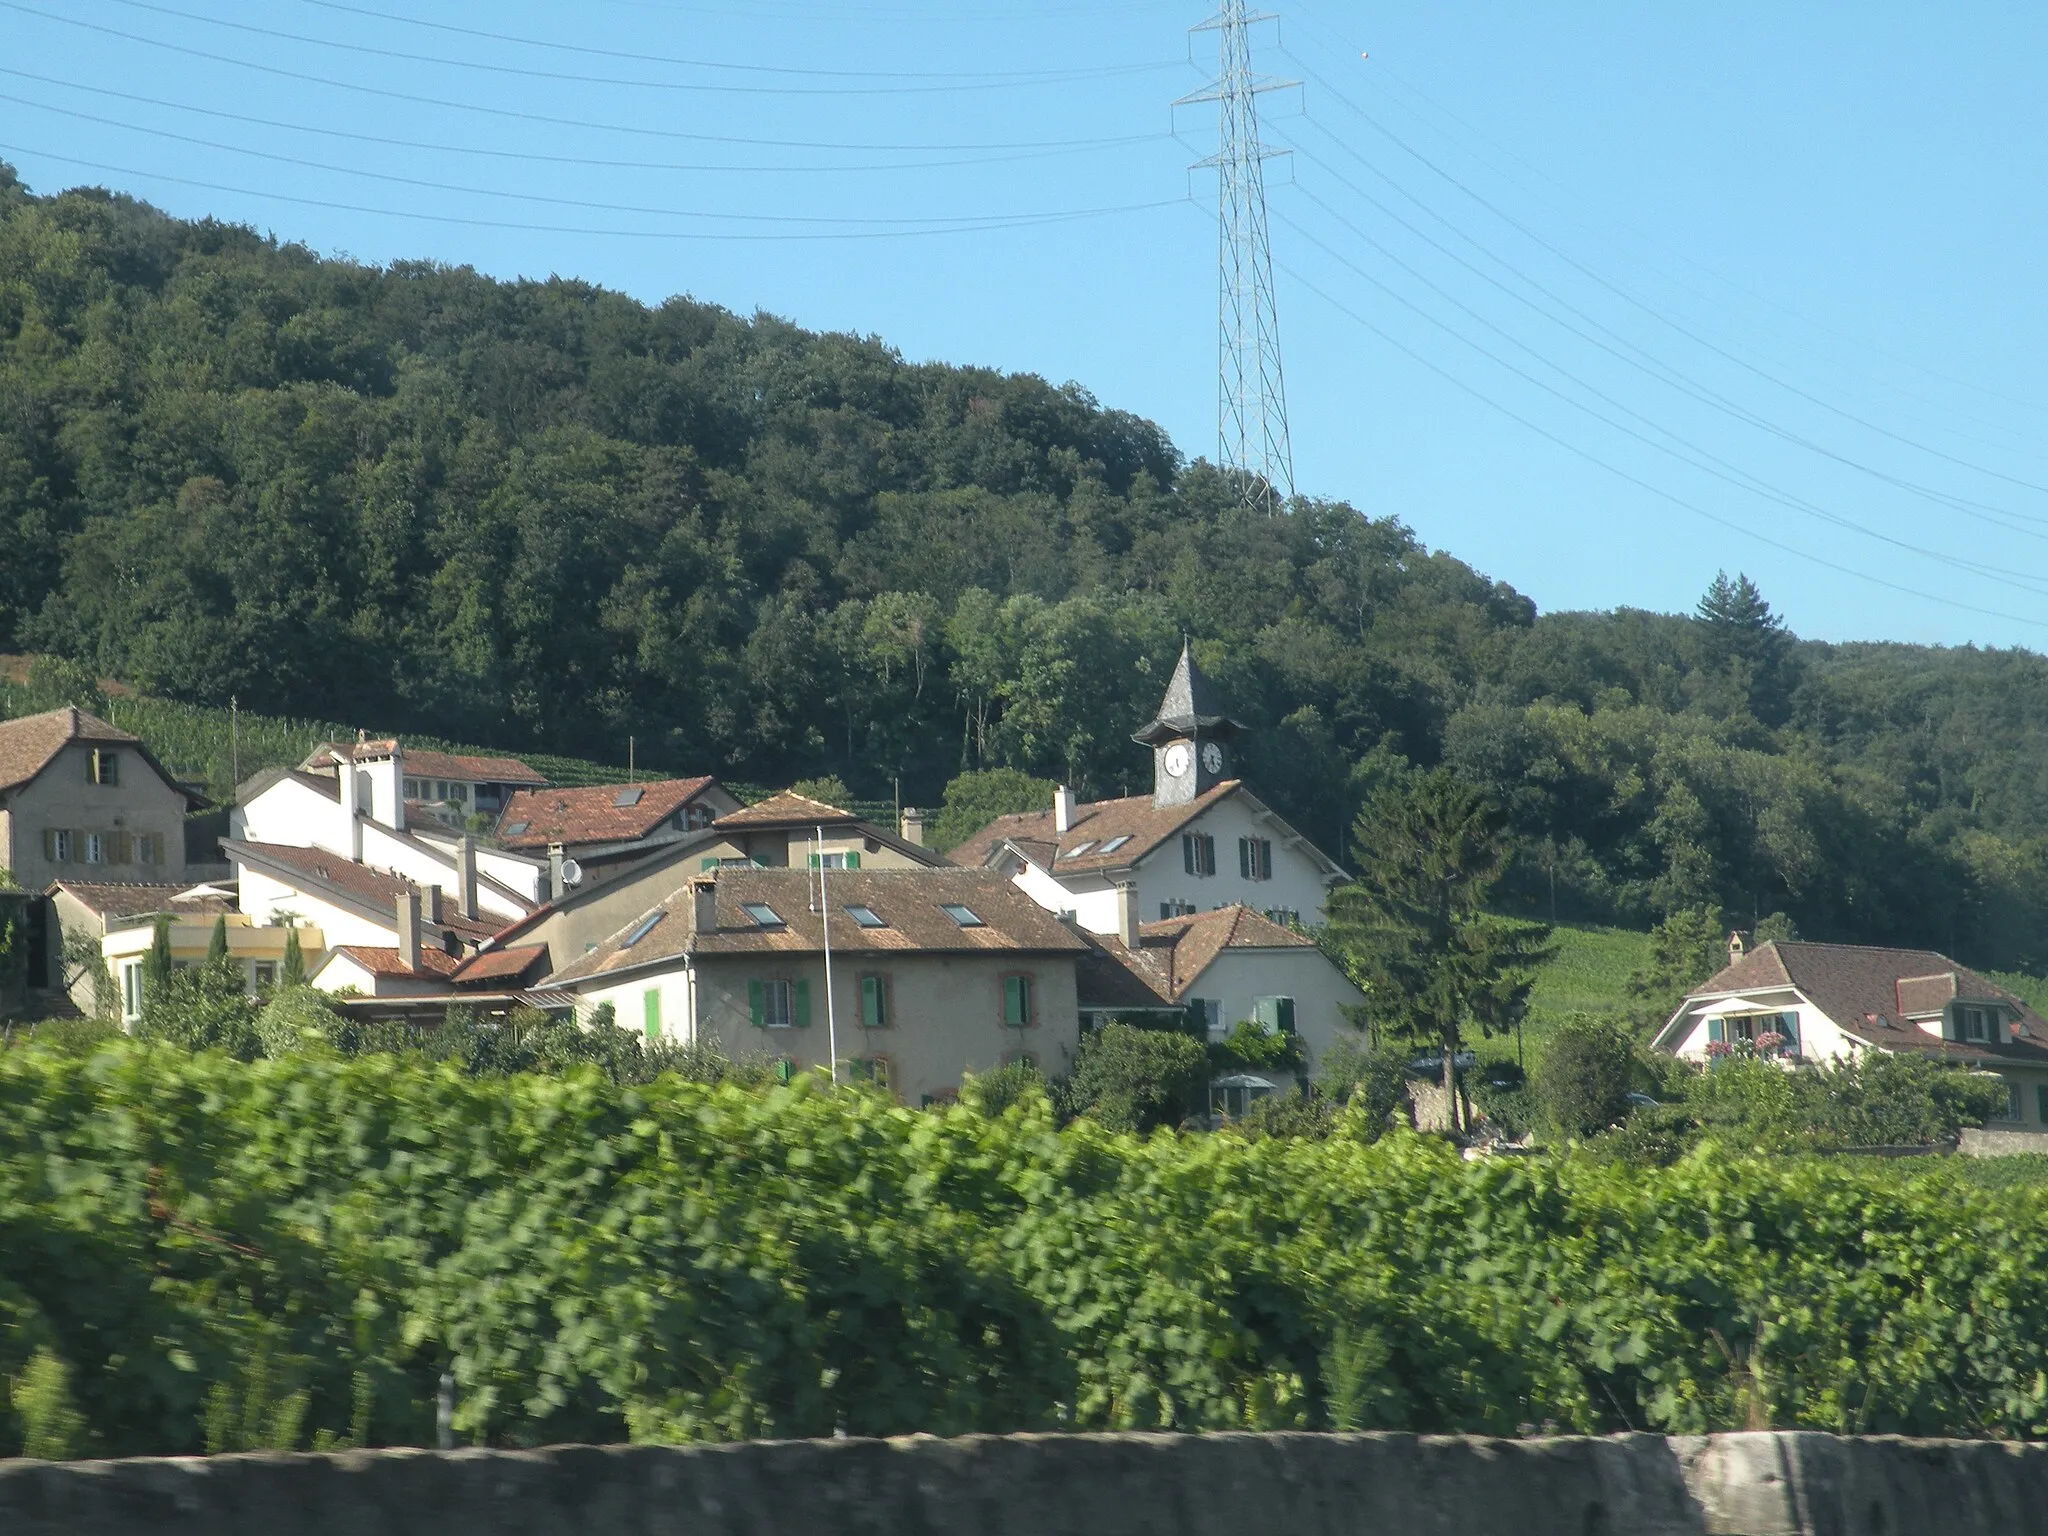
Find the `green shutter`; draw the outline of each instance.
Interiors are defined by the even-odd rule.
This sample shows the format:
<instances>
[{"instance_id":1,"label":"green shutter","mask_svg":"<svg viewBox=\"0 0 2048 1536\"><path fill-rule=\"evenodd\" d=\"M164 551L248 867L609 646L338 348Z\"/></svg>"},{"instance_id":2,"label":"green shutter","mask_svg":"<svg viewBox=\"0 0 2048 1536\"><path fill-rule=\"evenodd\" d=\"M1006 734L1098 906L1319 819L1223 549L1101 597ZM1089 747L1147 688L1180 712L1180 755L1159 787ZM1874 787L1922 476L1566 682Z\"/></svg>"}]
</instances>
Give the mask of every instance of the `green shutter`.
<instances>
[{"instance_id":1,"label":"green shutter","mask_svg":"<svg viewBox=\"0 0 2048 1536\"><path fill-rule=\"evenodd\" d=\"M1725 1035L1724 1021L1719 1018L1708 1019L1708 1043L1724 1043Z\"/></svg>"},{"instance_id":2,"label":"green shutter","mask_svg":"<svg viewBox=\"0 0 2048 1536\"><path fill-rule=\"evenodd\" d=\"M658 988L650 988L643 993L643 1006L645 1034L650 1039L660 1038L661 1032L661 1013L660 994Z\"/></svg>"},{"instance_id":3,"label":"green shutter","mask_svg":"<svg viewBox=\"0 0 2048 1536\"><path fill-rule=\"evenodd\" d=\"M859 851L855 850L845 853L845 869L856 870L861 867L861 856Z\"/></svg>"},{"instance_id":4,"label":"green shutter","mask_svg":"<svg viewBox=\"0 0 2048 1536\"><path fill-rule=\"evenodd\" d=\"M1295 1012L1295 1000L1291 997L1281 997L1274 1000L1277 1004L1277 1027L1280 1034L1290 1036L1296 1033Z\"/></svg>"},{"instance_id":5,"label":"green shutter","mask_svg":"<svg viewBox=\"0 0 2048 1536\"><path fill-rule=\"evenodd\" d=\"M795 1063L787 1057L778 1059L775 1063L775 1078L778 1083L786 1085L793 1080L795 1073Z\"/></svg>"},{"instance_id":6,"label":"green shutter","mask_svg":"<svg viewBox=\"0 0 2048 1536\"><path fill-rule=\"evenodd\" d=\"M718 870L721 860L715 856L700 857L700 872L714 872Z\"/></svg>"},{"instance_id":7,"label":"green shutter","mask_svg":"<svg viewBox=\"0 0 2048 1536\"><path fill-rule=\"evenodd\" d=\"M810 991L808 979L799 977L794 984L794 1023L796 1027L807 1028L810 1023Z\"/></svg>"},{"instance_id":8,"label":"green shutter","mask_svg":"<svg viewBox=\"0 0 2048 1536\"><path fill-rule=\"evenodd\" d=\"M764 989L761 980L755 979L748 982L749 1007L752 1024L757 1028L765 1026Z\"/></svg>"},{"instance_id":9,"label":"green shutter","mask_svg":"<svg viewBox=\"0 0 2048 1536\"><path fill-rule=\"evenodd\" d=\"M43 831L43 845L45 862L55 863L57 858L57 829L45 827Z\"/></svg>"},{"instance_id":10,"label":"green shutter","mask_svg":"<svg viewBox=\"0 0 2048 1536\"><path fill-rule=\"evenodd\" d=\"M870 1028L878 1028L886 1025L883 979L875 974L861 977L861 1015L863 1026Z\"/></svg>"},{"instance_id":11,"label":"green shutter","mask_svg":"<svg viewBox=\"0 0 2048 1536\"><path fill-rule=\"evenodd\" d=\"M1272 997L1261 997L1254 1000L1254 1019L1270 1033L1279 1033L1279 999Z\"/></svg>"},{"instance_id":12,"label":"green shutter","mask_svg":"<svg viewBox=\"0 0 2048 1536\"><path fill-rule=\"evenodd\" d=\"M1004 978L1004 1023L1010 1027L1022 1027L1022 977L1011 976Z\"/></svg>"},{"instance_id":13,"label":"green shutter","mask_svg":"<svg viewBox=\"0 0 2048 1536\"><path fill-rule=\"evenodd\" d=\"M811 869L816 869L820 867L821 863L821 855L812 853L807 856L807 867Z\"/></svg>"}]
</instances>

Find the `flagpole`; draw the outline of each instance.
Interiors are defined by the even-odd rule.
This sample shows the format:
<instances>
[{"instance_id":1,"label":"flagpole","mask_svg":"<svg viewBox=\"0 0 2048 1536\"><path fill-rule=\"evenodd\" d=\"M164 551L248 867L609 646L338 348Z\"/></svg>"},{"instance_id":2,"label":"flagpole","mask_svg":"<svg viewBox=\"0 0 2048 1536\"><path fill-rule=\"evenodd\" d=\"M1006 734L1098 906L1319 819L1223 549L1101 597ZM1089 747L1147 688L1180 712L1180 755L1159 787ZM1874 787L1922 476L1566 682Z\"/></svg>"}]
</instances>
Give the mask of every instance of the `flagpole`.
<instances>
[{"instance_id":1,"label":"flagpole","mask_svg":"<svg viewBox=\"0 0 2048 1536\"><path fill-rule=\"evenodd\" d=\"M818 887L824 958L825 998L828 1023L828 1049L830 1053L830 1075L832 1083L837 1084L836 1009L834 998L832 964L829 934L829 901L827 894L825 856L822 843L822 824L814 829L818 854Z\"/></svg>"}]
</instances>

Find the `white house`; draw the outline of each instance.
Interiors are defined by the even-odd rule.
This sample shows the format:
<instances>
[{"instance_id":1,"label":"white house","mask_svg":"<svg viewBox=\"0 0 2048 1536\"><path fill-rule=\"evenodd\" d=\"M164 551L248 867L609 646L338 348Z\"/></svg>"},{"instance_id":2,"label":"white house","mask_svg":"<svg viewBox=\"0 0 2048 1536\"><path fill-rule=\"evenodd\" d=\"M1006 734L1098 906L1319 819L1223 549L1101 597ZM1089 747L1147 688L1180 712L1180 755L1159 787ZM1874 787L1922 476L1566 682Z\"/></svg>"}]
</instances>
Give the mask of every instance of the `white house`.
<instances>
[{"instance_id":1,"label":"white house","mask_svg":"<svg viewBox=\"0 0 2048 1536\"><path fill-rule=\"evenodd\" d=\"M1342 868L1232 776L1232 742L1242 728L1217 708L1208 683L1185 646L1157 717L1134 736L1155 749L1155 788L1151 795L1079 804L1064 787L1045 810L1002 816L950 853L954 863L1001 873L1050 911L1072 911L1082 926L1098 934L1118 933L1123 889L1130 887L1145 921L1163 921L1231 906L1244 906L1285 926L1317 926L1323 921L1327 888L1348 878Z\"/></svg>"},{"instance_id":2,"label":"white house","mask_svg":"<svg viewBox=\"0 0 2048 1536\"><path fill-rule=\"evenodd\" d=\"M1752 949L1731 935L1729 964L1685 998L1655 1039L1656 1048L1701 1063L1733 1050L1750 1050L1791 1063L1842 1060L1873 1051L1918 1053L1999 1075L2008 1087L2005 1123L2048 1129L2048 1023L2012 993L1936 951L1785 941L1769 941Z\"/></svg>"}]
</instances>

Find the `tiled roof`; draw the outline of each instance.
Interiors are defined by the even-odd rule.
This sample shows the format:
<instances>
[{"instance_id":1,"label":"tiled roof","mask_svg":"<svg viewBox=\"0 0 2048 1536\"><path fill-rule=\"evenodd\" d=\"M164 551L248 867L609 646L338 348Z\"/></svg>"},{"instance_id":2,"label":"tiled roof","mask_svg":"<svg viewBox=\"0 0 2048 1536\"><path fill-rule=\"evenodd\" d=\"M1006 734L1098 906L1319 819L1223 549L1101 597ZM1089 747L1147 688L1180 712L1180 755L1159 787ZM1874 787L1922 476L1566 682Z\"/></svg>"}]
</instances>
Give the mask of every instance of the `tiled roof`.
<instances>
[{"instance_id":1,"label":"tiled roof","mask_svg":"<svg viewBox=\"0 0 2048 1536\"><path fill-rule=\"evenodd\" d=\"M713 825L721 829L770 828L784 826L806 826L824 824L856 823L859 819L854 813L790 791L781 791L755 804L718 818Z\"/></svg>"},{"instance_id":2,"label":"tiled roof","mask_svg":"<svg viewBox=\"0 0 2048 1536\"><path fill-rule=\"evenodd\" d=\"M397 737L353 742L323 742L299 764L300 769L317 769L332 763L332 754L339 753L357 762L373 761L390 757L394 751L402 752L406 776L480 782L545 785L546 777L519 760L506 757L461 755L405 747Z\"/></svg>"},{"instance_id":3,"label":"tiled roof","mask_svg":"<svg viewBox=\"0 0 2048 1536\"><path fill-rule=\"evenodd\" d=\"M345 955L376 975L399 977L416 976L450 981L459 987L488 984L515 984L546 958L545 946L528 946L485 952L461 961L432 946L422 944L419 969L406 967L395 946L338 945L333 953Z\"/></svg>"},{"instance_id":4,"label":"tiled roof","mask_svg":"<svg viewBox=\"0 0 2048 1536\"><path fill-rule=\"evenodd\" d=\"M211 894L178 901L180 894L194 888L190 884L58 881L49 886L47 894L53 894L60 888L85 907L105 918L120 919L168 913L175 915L212 916L237 911L234 901Z\"/></svg>"},{"instance_id":5,"label":"tiled roof","mask_svg":"<svg viewBox=\"0 0 2048 1536\"><path fill-rule=\"evenodd\" d=\"M395 947L356 945L339 945L330 951L330 956L346 956L374 975L398 977L424 976L439 979L454 979L460 964L440 950L427 945L422 945L418 971L406 965Z\"/></svg>"},{"instance_id":6,"label":"tiled roof","mask_svg":"<svg viewBox=\"0 0 2048 1536\"><path fill-rule=\"evenodd\" d=\"M181 787L161 766L140 739L72 705L38 714L0 722L0 792L16 788L35 778L66 746L76 743L119 745L133 748L165 782L179 788L195 805L204 802Z\"/></svg>"},{"instance_id":7,"label":"tiled roof","mask_svg":"<svg viewBox=\"0 0 2048 1536\"><path fill-rule=\"evenodd\" d=\"M1160 807L1147 795L1077 805L1072 827L1064 834L1056 832L1053 808L1001 816L949 853L954 862L964 867L982 867L999 844L1011 841L1054 875L1126 868L1160 845L1193 818L1241 788L1241 781L1227 780L1187 803ZM1099 849L1121 837L1128 839L1105 855Z\"/></svg>"},{"instance_id":8,"label":"tiled roof","mask_svg":"<svg viewBox=\"0 0 2048 1536\"><path fill-rule=\"evenodd\" d=\"M1045 953L1082 955L1089 942L1005 880L982 872L947 868L831 872L825 883L830 904L830 939L833 955L864 958L902 954ZM814 870L722 870L715 878L717 932L698 935L689 932L695 888L706 876L693 880L589 954L580 956L548 979L553 984L621 971L685 954L813 954L823 949L823 922L812 906L819 878ZM743 909L750 903L763 904L783 921L780 927L764 926ZM855 904L873 911L884 926L863 928L846 910ZM980 922L966 927L942 910L942 904L964 905Z\"/></svg>"},{"instance_id":9,"label":"tiled roof","mask_svg":"<svg viewBox=\"0 0 2048 1536\"><path fill-rule=\"evenodd\" d=\"M1146 1007L1180 1003L1210 965L1227 949L1314 949L1313 939L1280 925L1241 905L1235 905L1140 926L1138 949L1130 951L1114 936L1092 936L1101 958L1080 972L1082 1008ZM1110 966L1125 972L1124 978L1113 975Z\"/></svg>"},{"instance_id":10,"label":"tiled roof","mask_svg":"<svg viewBox=\"0 0 2048 1536\"><path fill-rule=\"evenodd\" d=\"M537 965L544 964L547 956L547 946L537 944L484 951L470 957L462 963L455 974L458 984L493 982L509 983L521 980Z\"/></svg>"},{"instance_id":11,"label":"tiled roof","mask_svg":"<svg viewBox=\"0 0 2048 1536\"><path fill-rule=\"evenodd\" d=\"M499 840L509 848L544 848L553 841L568 845L628 841L645 836L716 783L712 777L704 776L627 785L609 785L517 791L508 800L498 819ZM620 805L622 794L634 799L631 805Z\"/></svg>"},{"instance_id":12,"label":"tiled roof","mask_svg":"<svg viewBox=\"0 0 2048 1536\"><path fill-rule=\"evenodd\" d=\"M1924 1050L1963 1060L2048 1060L2048 1024L2015 994L1936 951L1772 940L1751 949L1692 992L1687 999L1794 987L1846 1033L1887 1050ZM1938 1012L1951 997L1959 997L2006 1002L2017 1014L2015 1043L1990 1044L1944 1041L1923 1032L1909 1017Z\"/></svg>"},{"instance_id":13,"label":"tiled roof","mask_svg":"<svg viewBox=\"0 0 2048 1536\"><path fill-rule=\"evenodd\" d=\"M429 891L398 876L360 864L323 849L223 839L222 850L232 861L241 855L295 872L336 892L396 924L395 901L409 890L421 893L423 922L428 922ZM493 934L491 922L464 918L449 899L443 899L440 925L475 943Z\"/></svg>"},{"instance_id":14,"label":"tiled roof","mask_svg":"<svg viewBox=\"0 0 2048 1536\"><path fill-rule=\"evenodd\" d=\"M289 780L327 799L339 803L339 780L332 774L323 775L300 768L275 767L262 770L246 779L236 790L237 803L246 805L278 783Z\"/></svg>"}]
</instances>

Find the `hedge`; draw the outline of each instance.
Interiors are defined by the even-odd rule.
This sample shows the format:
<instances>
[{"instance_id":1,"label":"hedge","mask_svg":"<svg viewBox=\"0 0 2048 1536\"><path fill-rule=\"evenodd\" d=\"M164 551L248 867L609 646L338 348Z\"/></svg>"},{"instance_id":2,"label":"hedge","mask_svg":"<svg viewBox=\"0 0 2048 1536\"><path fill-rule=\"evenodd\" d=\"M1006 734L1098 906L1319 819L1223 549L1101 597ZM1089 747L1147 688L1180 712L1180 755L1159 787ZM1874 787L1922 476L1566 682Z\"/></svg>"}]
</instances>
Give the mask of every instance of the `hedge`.
<instances>
[{"instance_id":1,"label":"hedge","mask_svg":"<svg viewBox=\"0 0 2048 1536\"><path fill-rule=\"evenodd\" d=\"M82 1056L33 1046L0 1053L0 1376L0 1455L32 1440L121 1455L285 1445L432 1443L436 1383L452 1371L461 1437L490 1444L1059 1428L1389 1427L1510 1433L1529 1427L1690 1431L1764 1423L1845 1431L2034 1436L2048 1404L2048 1199L2033 1189L1985 1190L1937 1163L1921 1174L1812 1158L1765 1160L1707 1146L1668 1169L1638 1170L1573 1158L1464 1164L1444 1144L1399 1131L1379 1141L1115 1134L1085 1120L1059 1130L1035 1097L992 1120L968 1104L928 1113L808 1082L766 1090L669 1080L620 1087L591 1070L482 1080L406 1057L301 1056L247 1063L122 1041Z\"/></svg>"}]
</instances>

